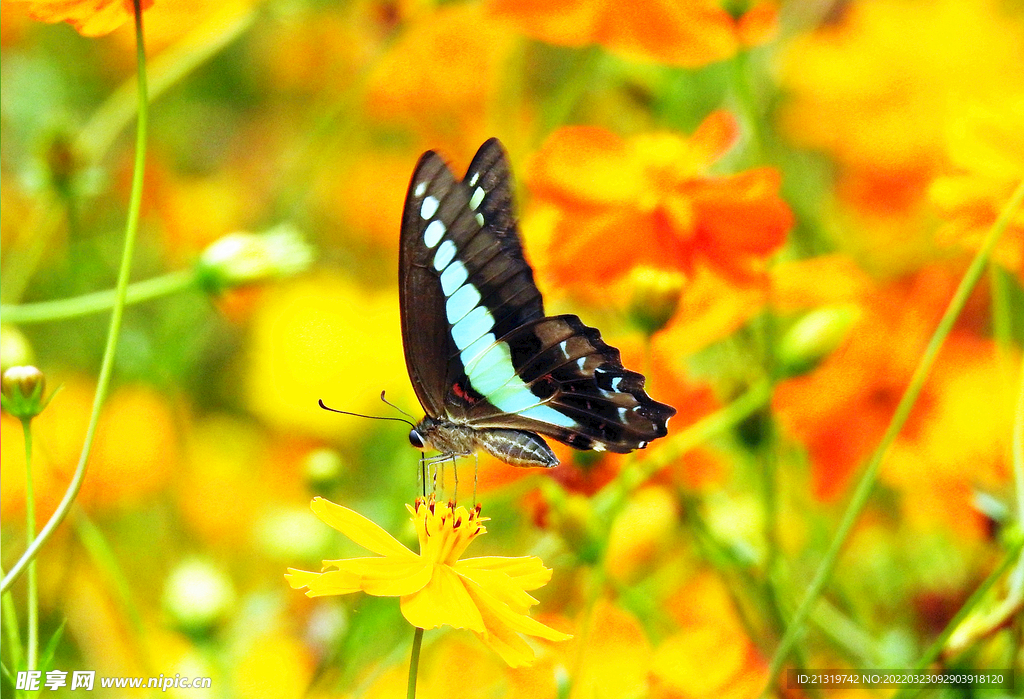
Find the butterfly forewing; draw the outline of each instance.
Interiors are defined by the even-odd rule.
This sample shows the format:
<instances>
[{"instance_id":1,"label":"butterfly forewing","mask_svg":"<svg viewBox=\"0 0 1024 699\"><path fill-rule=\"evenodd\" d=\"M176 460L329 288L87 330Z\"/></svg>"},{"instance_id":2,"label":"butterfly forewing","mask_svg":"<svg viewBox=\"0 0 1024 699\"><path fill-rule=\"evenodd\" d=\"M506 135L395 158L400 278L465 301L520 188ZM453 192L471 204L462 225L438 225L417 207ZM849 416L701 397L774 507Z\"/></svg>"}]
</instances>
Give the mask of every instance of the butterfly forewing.
<instances>
[{"instance_id":1,"label":"butterfly forewing","mask_svg":"<svg viewBox=\"0 0 1024 699\"><path fill-rule=\"evenodd\" d=\"M453 346L445 311L446 303L433 262L440 241L436 228L428 228L445 213L453 220L468 206L468 200L463 189L440 158L434 152L426 152L418 162L409 188L402 219L399 268L402 333L407 366L417 396L428 415L436 418L444 415L443 401L448 388L446 358Z\"/></svg>"},{"instance_id":2,"label":"butterfly forewing","mask_svg":"<svg viewBox=\"0 0 1024 699\"><path fill-rule=\"evenodd\" d=\"M430 416L439 417L460 409L459 391L470 390L464 375L464 364L498 337L532 320L544 317L542 301L522 252L512 211L510 172L504 152L498 140L492 139L481 147L462 182L458 182L437 154L429 152L421 158L410 184L403 216L400 267L403 334L407 364L421 402Z\"/></svg>"}]
</instances>

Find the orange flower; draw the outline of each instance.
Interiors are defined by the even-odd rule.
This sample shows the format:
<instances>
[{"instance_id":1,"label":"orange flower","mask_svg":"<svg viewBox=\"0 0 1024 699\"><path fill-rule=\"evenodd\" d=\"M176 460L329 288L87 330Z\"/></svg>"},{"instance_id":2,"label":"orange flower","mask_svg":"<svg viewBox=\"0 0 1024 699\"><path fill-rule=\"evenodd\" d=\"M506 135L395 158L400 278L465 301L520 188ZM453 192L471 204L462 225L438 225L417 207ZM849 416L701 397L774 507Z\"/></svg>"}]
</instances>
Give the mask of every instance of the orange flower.
<instances>
[{"instance_id":1,"label":"orange flower","mask_svg":"<svg viewBox=\"0 0 1024 699\"><path fill-rule=\"evenodd\" d=\"M467 163L478 145L493 134L485 121L498 96L499 78L515 36L504 27L484 15L480 5L465 3L448 5L416 18L380 62L369 78L367 108L371 117L401 123L422 136L430 147L444 151L455 158L464 155Z\"/></svg>"},{"instance_id":2,"label":"orange flower","mask_svg":"<svg viewBox=\"0 0 1024 699\"><path fill-rule=\"evenodd\" d=\"M710 176L706 170L729 148L738 135L734 119L723 111L710 115L689 139L667 132L639 135L626 140L596 127L568 127L554 133L537 154L526 178L535 202L551 210L552 236L548 249L550 272L562 283L588 276L587 282L605 282L640 264L691 272L698 259L732 276L743 278L756 271L763 258L781 246L792 223L791 211L778 195L779 173L774 169L760 168L725 176Z\"/></svg>"},{"instance_id":3,"label":"orange flower","mask_svg":"<svg viewBox=\"0 0 1024 699\"><path fill-rule=\"evenodd\" d=\"M776 10L770 3L760 3L737 20L715 0L636 2L624 3L611 0L493 0L489 8L496 14L510 19L525 33L537 39L555 44L575 47L596 44L623 56L685 67L696 67L728 58L742 45L761 42L773 33Z\"/></svg>"},{"instance_id":4,"label":"orange flower","mask_svg":"<svg viewBox=\"0 0 1024 699\"><path fill-rule=\"evenodd\" d=\"M815 371L779 384L774 397L774 406L784 423L806 446L812 461L814 492L817 497L827 499L842 493L852 474L877 445L904 391L957 280L957 276L951 270L931 268L905 283L883 290L864 302L863 315L843 348L829 356ZM898 443L913 439L931 417L931 410L937 398L935 381L931 379L926 385Z\"/></svg>"},{"instance_id":5,"label":"orange flower","mask_svg":"<svg viewBox=\"0 0 1024 699\"><path fill-rule=\"evenodd\" d=\"M52 23L67 21L83 36L100 36L112 32L134 16L133 3L129 0L14 0L26 3L29 16L36 20ZM152 6L154 0L141 0L141 9L145 10Z\"/></svg>"}]
</instances>

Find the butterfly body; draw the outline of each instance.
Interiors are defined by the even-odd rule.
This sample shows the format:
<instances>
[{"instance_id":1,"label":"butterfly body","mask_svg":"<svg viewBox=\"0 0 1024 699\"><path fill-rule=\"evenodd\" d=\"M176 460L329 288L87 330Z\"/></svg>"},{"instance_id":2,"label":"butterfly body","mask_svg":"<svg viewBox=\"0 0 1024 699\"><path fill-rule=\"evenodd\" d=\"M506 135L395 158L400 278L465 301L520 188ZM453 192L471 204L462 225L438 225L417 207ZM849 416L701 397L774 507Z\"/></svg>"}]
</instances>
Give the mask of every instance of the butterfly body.
<instances>
[{"instance_id":1,"label":"butterfly body","mask_svg":"<svg viewBox=\"0 0 1024 699\"><path fill-rule=\"evenodd\" d=\"M503 148L495 138L482 145L461 182L434 152L423 154L413 174L403 214L400 262L402 332L408 369L418 397L427 415L409 435L414 447L435 449L445 455L460 456L483 450L512 465L551 467L559 462L540 435L546 435L576 448L627 453L667 433L667 421L676 410L651 399L644 390L644 376L623 368L617 350L603 342L599 332L573 315L545 316L542 299L524 257L514 217L511 175Z\"/></svg>"}]
</instances>

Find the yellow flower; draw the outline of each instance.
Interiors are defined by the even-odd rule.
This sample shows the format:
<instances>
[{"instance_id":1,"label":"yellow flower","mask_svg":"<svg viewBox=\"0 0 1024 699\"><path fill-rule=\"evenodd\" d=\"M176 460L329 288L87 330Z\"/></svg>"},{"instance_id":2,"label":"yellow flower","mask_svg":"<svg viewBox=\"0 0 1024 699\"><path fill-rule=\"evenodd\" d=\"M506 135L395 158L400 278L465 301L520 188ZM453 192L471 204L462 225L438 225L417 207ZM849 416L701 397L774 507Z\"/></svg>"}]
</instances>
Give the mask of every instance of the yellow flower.
<instances>
[{"instance_id":1,"label":"yellow flower","mask_svg":"<svg viewBox=\"0 0 1024 699\"><path fill-rule=\"evenodd\" d=\"M526 614L537 601L525 591L540 588L550 579L551 571L536 557L484 557L459 559L475 537L486 532L478 508L471 510L452 504L438 505L432 500L417 499L414 507L407 505L418 533L420 554L414 553L373 522L347 508L318 497L310 505L320 519L365 548L383 556L324 561L324 572L319 573L290 569L286 577L293 588L307 588L307 596L339 595L362 591L373 596L399 596L403 615L414 626L426 629L445 625L472 630L513 668L532 663L535 654L519 633L556 641L567 640L570 636L545 626Z\"/></svg>"}]
</instances>

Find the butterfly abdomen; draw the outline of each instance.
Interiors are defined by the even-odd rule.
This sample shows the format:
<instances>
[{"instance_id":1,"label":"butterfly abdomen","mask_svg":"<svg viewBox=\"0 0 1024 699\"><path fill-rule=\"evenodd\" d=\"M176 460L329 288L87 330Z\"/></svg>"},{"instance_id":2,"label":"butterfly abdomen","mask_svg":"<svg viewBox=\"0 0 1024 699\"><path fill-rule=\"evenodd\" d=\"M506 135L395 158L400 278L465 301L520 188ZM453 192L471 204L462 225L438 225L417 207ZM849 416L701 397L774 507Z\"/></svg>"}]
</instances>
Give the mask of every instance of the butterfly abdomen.
<instances>
[{"instance_id":1,"label":"butterfly abdomen","mask_svg":"<svg viewBox=\"0 0 1024 699\"><path fill-rule=\"evenodd\" d=\"M511 429L478 429L446 420L427 417L416 426L414 431L422 443L423 448L431 448L447 456L467 456L481 449L501 460L515 466L529 466L552 467L558 465L559 461L543 439L529 432Z\"/></svg>"}]
</instances>

